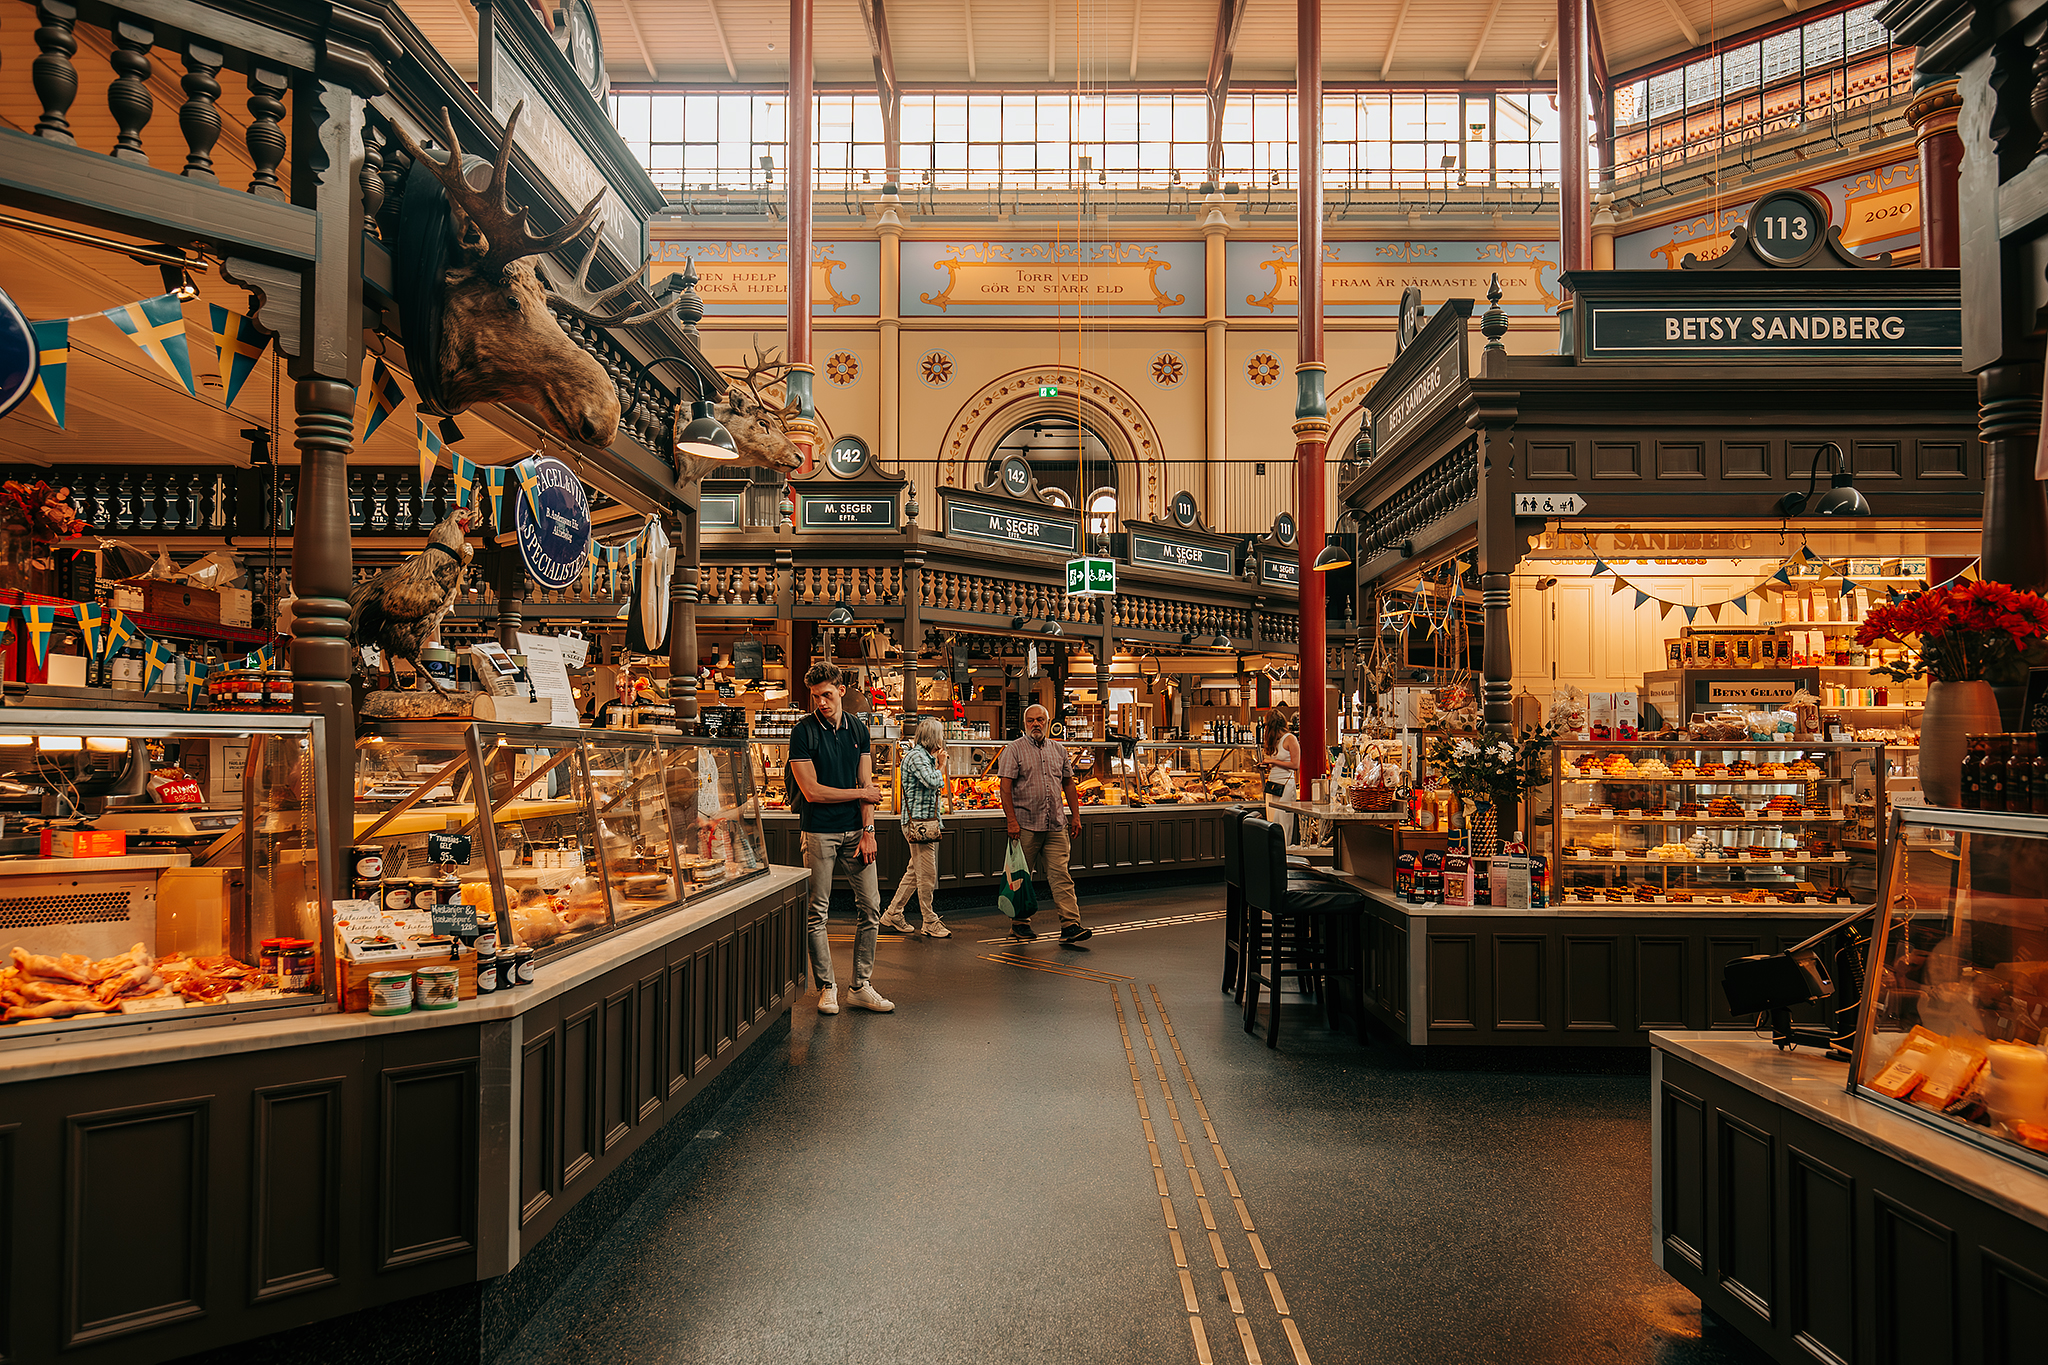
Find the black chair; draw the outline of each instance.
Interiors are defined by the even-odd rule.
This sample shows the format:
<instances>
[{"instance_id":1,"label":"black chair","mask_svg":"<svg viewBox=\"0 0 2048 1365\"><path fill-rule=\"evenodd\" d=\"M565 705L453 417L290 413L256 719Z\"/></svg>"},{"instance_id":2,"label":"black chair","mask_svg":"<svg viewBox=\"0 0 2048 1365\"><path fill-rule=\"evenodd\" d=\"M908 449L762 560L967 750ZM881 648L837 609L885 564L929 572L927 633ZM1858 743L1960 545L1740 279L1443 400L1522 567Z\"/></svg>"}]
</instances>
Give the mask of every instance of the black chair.
<instances>
[{"instance_id":1,"label":"black chair","mask_svg":"<svg viewBox=\"0 0 2048 1365\"><path fill-rule=\"evenodd\" d=\"M1342 882L1312 874L1298 875L1288 866L1284 831L1278 824L1254 817L1242 821L1245 912L1244 917L1244 1030L1256 1031L1260 985L1267 986L1272 998L1267 1027L1267 1047L1276 1049L1280 1025L1280 994L1283 981L1293 977L1304 992L1317 996L1323 1003L1326 1026L1334 1026L1334 988L1346 978L1362 996L1362 976L1355 953L1356 924L1366 905L1362 894ZM1354 1015L1364 1033L1362 1011Z\"/></svg>"},{"instance_id":2,"label":"black chair","mask_svg":"<svg viewBox=\"0 0 2048 1365\"><path fill-rule=\"evenodd\" d=\"M1244 963L1246 944L1244 825L1247 820L1261 816L1263 808L1239 807L1226 812L1224 827L1225 942L1221 991L1232 994L1235 1001L1241 1002L1244 994ZM1287 861L1290 881L1304 880L1314 875L1306 859L1290 857Z\"/></svg>"}]
</instances>

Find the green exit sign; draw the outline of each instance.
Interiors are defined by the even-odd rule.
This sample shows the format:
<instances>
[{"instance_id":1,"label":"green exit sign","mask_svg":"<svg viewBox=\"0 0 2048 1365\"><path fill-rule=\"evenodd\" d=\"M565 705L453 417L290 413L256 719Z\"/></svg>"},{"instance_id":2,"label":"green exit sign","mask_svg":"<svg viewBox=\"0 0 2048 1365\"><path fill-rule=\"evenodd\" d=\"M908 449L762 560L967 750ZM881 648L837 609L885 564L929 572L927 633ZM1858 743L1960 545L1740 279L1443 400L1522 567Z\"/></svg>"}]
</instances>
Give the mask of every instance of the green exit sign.
<instances>
[{"instance_id":1,"label":"green exit sign","mask_svg":"<svg viewBox=\"0 0 2048 1365\"><path fill-rule=\"evenodd\" d=\"M1047 398L1059 396L1059 389L1057 385L1042 385L1038 387L1038 396Z\"/></svg>"},{"instance_id":2,"label":"green exit sign","mask_svg":"<svg viewBox=\"0 0 2048 1365\"><path fill-rule=\"evenodd\" d=\"M1088 557L1067 560L1067 594L1072 595L1116 595L1116 561L1112 559Z\"/></svg>"}]
</instances>

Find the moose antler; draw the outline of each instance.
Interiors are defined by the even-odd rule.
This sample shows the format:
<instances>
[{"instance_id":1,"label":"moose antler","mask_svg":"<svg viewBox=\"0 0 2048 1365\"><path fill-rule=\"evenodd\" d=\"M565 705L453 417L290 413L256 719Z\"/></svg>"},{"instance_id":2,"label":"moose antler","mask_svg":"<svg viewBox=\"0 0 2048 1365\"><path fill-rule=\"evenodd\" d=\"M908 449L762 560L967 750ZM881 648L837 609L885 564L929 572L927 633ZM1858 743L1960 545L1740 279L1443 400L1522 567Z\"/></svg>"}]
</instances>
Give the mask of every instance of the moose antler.
<instances>
[{"instance_id":1,"label":"moose antler","mask_svg":"<svg viewBox=\"0 0 2048 1365\"><path fill-rule=\"evenodd\" d=\"M779 406L767 403L755 381L765 375L772 376L765 381L767 385L782 381L794 367L791 362L781 360L762 348L756 335L755 342L755 359L747 362L740 382L745 385L760 407L784 421L799 415L802 404L794 402Z\"/></svg>"},{"instance_id":2,"label":"moose antler","mask_svg":"<svg viewBox=\"0 0 2048 1365\"><path fill-rule=\"evenodd\" d=\"M642 312L606 317L600 310L631 289L636 280L642 277L652 258L651 254L644 258L639 267L616 284L600 293L591 293L589 274L602 242L602 232L593 234L590 246L584 254L572 281L560 287L545 279L547 300L554 308L580 317L586 322L608 327L636 325L656 320L670 312L678 301L672 297ZM542 267L546 275L555 274L555 266L544 262Z\"/></svg>"},{"instance_id":3,"label":"moose antler","mask_svg":"<svg viewBox=\"0 0 2048 1365\"><path fill-rule=\"evenodd\" d=\"M393 122L393 131L413 163L426 169L443 187L451 204L488 243L476 269L485 273L498 272L520 258L551 253L575 239L595 221L606 191L601 189L577 216L554 232L536 236L528 225L526 208L510 206L507 190L509 163L516 125L523 110L523 100L514 106L492 168L490 183L481 192L470 187L463 172L463 154L446 105L440 110L441 134L449 153L445 164L428 156L403 127Z\"/></svg>"}]
</instances>

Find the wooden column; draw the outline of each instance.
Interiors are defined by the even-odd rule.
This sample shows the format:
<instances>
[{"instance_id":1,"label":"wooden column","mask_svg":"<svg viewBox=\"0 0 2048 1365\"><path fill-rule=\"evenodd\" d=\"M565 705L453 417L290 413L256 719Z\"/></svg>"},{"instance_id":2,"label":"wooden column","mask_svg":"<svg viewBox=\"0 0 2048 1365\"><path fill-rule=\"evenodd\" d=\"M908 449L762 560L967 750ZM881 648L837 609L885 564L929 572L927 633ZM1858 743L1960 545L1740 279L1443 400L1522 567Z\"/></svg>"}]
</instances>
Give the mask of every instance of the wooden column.
<instances>
[{"instance_id":1,"label":"wooden column","mask_svg":"<svg viewBox=\"0 0 2048 1365\"><path fill-rule=\"evenodd\" d=\"M1327 411L1321 262L1323 241L1321 170L1322 157L1321 0L1297 0L1297 53L1298 147L1297 236L1299 271L1297 402L1295 418L1299 585L1301 789L1327 773L1326 704L1327 689L1325 583L1312 564L1329 529L1325 507L1325 448L1330 429Z\"/></svg>"},{"instance_id":2,"label":"wooden column","mask_svg":"<svg viewBox=\"0 0 2048 1365\"><path fill-rule=\"evenodd\" d=\"M786 357L791 366L786 383L786 400L798 405L798 415L785 423L785 430L804 455L800 474L812 472L819 431L814 408L810 262L813 232L813 68L814 46L813 0L790 0L790 73L788 98L786 159L788 170L787 220L788 304Z\"/></svg>"},{"instance_id":3,"label":"wooden column","mask_svg":"<svg viewBox=\"0 0 2048 1365\"><path fill-rule=\"evenodd\" d=\"M2039 439L2043 426L2043 367L2040 361L1997 364L1979 373L1980 430L1985 460L1981 573L1986 579L2036 591L2048 588L2048 501L2036 476Z\"/></svg>"},{"instance_id":4,"label":"wooden column","mask_svg":"<svg viewBox=\"0 0 2048 1365\"><path fill-rule=\"evenodd\" d=\"M1480 509L1476 558L1484 617L1481 676L1482 724L1489 732L1513 734L1512 700L1511 577L1523 550L1515 522L1509 476L1513 453L1512 432L1517 410L1515 403L1488 390L1475 390L1475 414L1479 420ZM1488 292L1490 306L1482 317L1481 330L1486 340L1480 355L1479 379L1505 380L1508 358L1503 344L1509 321L1501 305L1502 292L1497 274L1493 275Z\"/></svg>"},{"instance_id":5,"label":"wooden column","mask_svg":"<svg viewBox=\"0 0 2048 1365\"><path fill-rule=\"evenodd\" d=\"M664 530L681 552L671 585L670 656L670 699L680 719L694 718L700 713L697 686L700 650L695 610L700 597L701 551L698 516L684 509L663 516Z\"/></svg>"},{"instance_id":6,"label":"wooden column","mask_svg":"<svg viewBox=\"0 0 2048 1365\"><path fill-rule=\"evenodd\" d=\"M1959 210L1959 184L1963 159L1963 145L1957 130L1962 103L1959 81L1952 76L1917 69L1914 76L1914 97L1905 114L1915 129L1919 154L1921 214L1921 266L1931 268L1957 268L1961 262L1961 226Z\"/></svg>"},{"instance_id":7,"label":"wooden column","mask_svg":"<svg viewBox=\"0 0 2048 1365\"><path fill-rule=\"evenodd\" d=\"M362 363L362 203L359 177L364 101L336 83L325 81L299 95L294 127L309 148L317 140L318 152L294 158L293 199L314 212L323 245L316 265L299 277L299 334L288 349L295 418L293 438L301 459L291 563L296 600L290 652L295 709L325 718L324 763L330 810L338 820L354 809L354 723L348 598L352 581L352 539L347 494L348 461L354 440L355 382ZM349 839L336 838L323 880L330 899L347 886L341 867Z\"/></svg>"},{"instance_id":8,"label":"wooden column","mask_svg":"<svg viewBox=\"0 0 2048 1365\"><path fill-rule=\"evenodd\" d=\"M1592 263L1589 204L1587 111L1590 79L1587 10L1587 0L1558 0L1558 105L1560 112L1560 159L1559 168L1562 265L1566 272L1589 268Z\"/></svg>"}]
</instances>

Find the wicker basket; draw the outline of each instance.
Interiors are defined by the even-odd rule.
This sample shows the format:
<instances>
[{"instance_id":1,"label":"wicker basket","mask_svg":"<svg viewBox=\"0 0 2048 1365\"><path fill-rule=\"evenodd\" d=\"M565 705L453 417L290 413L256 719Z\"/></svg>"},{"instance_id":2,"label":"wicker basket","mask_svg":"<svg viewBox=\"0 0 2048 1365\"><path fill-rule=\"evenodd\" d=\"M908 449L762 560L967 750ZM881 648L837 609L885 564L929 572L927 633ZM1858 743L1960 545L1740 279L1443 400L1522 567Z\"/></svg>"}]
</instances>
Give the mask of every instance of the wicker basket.
<instances>
[{"instance_id":1,"label":"wicker basket","mask_svg":"<svg viewBox=\"0 0 2048 1365\"><path fill-rule=\"evenodd\" d=\"M1362 782L1355 783L1346 789L1351 807L1362 812L1384 812L1392 809L1396 799L1396 789L1382 781L1370 784Z\"/></svg>"}]
</instances>

